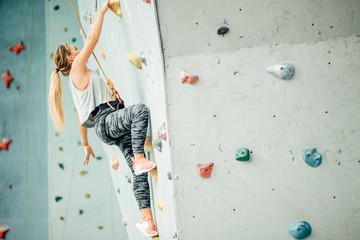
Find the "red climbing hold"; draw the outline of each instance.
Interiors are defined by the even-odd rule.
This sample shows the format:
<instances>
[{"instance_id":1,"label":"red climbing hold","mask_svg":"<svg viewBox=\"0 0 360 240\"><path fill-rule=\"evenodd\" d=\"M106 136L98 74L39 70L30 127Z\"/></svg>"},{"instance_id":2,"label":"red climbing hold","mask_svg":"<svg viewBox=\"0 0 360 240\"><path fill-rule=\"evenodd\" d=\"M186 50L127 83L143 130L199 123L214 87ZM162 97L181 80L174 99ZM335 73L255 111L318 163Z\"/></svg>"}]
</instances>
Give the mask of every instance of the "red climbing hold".
<instances>
[{"instance_id":1,"label":"red climbing hold","mask_svg":"<svg viewBox=\"0 0 360 240\"><path fill-rule=\"evenodd\" d=\"M211 163L205 164L197 164L196 167L196 171L199 176L205 178L209 178L211 174L214 163L212 161Z\"/></svg>"},{"instance_id":2,"label":"red climbing hold","mask_svg":"<svg viewBox=\"0 0 360 240\"><path fill-rule=\"evenodd\" d=\"M9 183L8 188L11 189L12 187L11 183L10 185Z\"/></svg>"},{"instance_id":3,"label":"red climbing hold","mask_svg":"<svg viewBox=\"0 0 360 240\"><path fill-rule=\"evenodd\" d=\"M186 80L189 84L192 84L198 80L198 76L194 75L189 73L184 70L185 71L182 71L181 81L183 84Z\"/></svg>"},{"instance_id":4,"label":"red climbing hold","mask_svg":"<svg viewBox=\"0 0 360 240\"><path fill-rule=\"evenodd\" d=\"M2 142L0 144L0 149L6 150L7 151L8 150L8 146L12 141L13 140L8 140L5 138L3 138Z\"/></svg>"},{"instance_id":5,"label":"red climbing hold","mask_svg":"<svg viewBox=\"0 0 360 240\"><path fill-rule=\"evenodd\" d=\"M5 233L10 229L8 228L4 228L2 224L0 226L0 238L5 239Z\"/></svg>"},{"instance_id":6,"label":"red climbing hold","mask_svg":"<svg viewBox=\"0 0 360 240\"><path fill-rule=\"evenodd\" d=\"M5 74L2 74L2 76L5 81L5 87L8 88L9 88L9 84L13 79L14 78L10 76L9 71L8 69Z\"/></svg>"},{"instance_id":7,"label":"red climbing hold","mask_svg":"<svg viewBox=\"0 0 360 240\"><path fill-rule=\"evenodd\" d=\"M21 88L18 86L15 88L18 90Z\"/></svg>"},{"instance_id":8,"label":"red climbing hold","mask_svg":"<svg viewBox=\"0 0 360 240\"><path fill-rule=\"evenodd\" d=\"M19 52L21 51L27 48L25 46L24 47L22 41L19 42L19 43L14 46L12 46L8 47L9 51L13 51L17 54L21 53Z\"/></svg>"},{"instance_id":9,"label":"red climbing hold","mask_svg":"<svg viewBox=\"0 0 360 240\"><path fill-rule=\"evenodd\" d=\"M146 3L151 3L151 0L142 0Z\"/></svg>"}]
</instances>

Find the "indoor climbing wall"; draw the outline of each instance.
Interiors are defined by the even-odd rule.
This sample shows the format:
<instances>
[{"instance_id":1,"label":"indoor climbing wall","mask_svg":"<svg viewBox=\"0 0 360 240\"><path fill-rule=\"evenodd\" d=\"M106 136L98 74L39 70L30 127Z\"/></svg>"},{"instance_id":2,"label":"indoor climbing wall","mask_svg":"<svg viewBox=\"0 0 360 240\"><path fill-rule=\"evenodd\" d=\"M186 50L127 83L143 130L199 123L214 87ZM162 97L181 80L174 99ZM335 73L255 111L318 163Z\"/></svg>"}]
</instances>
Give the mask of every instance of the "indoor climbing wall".
<instances>
[{"instance_id":1,"label":"indoor climbing wall","mask_svg":"<svg viewBox=\"0 0 360 240\"><path fill-rule=\"evenodd\" d=\"M68 83L68 78L61 76L62 86L62 100L65 117L65 128L60 131L56 130L48 117L48 172L49 176L48 180L49 190L48 198L49 204L49 224L48 239L56 240L89 239L114 239L128 240L125 228L121 223L122 217L119 205L116 199L118 192L114 191L112 180L108 167L110 159L108 159L100 142L92 129L89 131L88 138L90 144L94 151L96 158L91 158L88 166L83 166L84 157L77 126L77 118ZM55 67L52 61L51 57L57 46L64 43L69 43L81 49L83 45L75 14L69 1L52 0L42 3L46 6L47 66L47 77L43 81L47 83L47 93L51 74ZM78 3L74 1L76 8Z\"/></svg>"},{"instance_id":2,"label":"indoor climbing wall","mask_svg":"<svg viewBox=\"0 0 360 240\"><path fill-rule=\"evenodd\" d=\"M1 31L0 38L0 71L1 75L0 82L0 237L8 240L31 239L48 240L48 205L47 162L47 143L46 139L47 129L42 127L47 123L46 102L47 94L46 83L46 74L42 69L46 63L45 56L45 10L43 1L25 1L16 0L12 1L0 1L0 27Z\"/></svg>"},{"instance_id":3,"label":"indoor climbing wall","mask_svg":"<svg viewBox=\"0 0 360 240\"><path fill-rule=\"evenodd\" d=\"M248 1L189 1L172 1L158 0L157 5L165 65L168 120L168 140L171 144L172 174L177 177L174 181L176 215L178 239L184 240L201 239L293 239L292 235L299 239L310 235L307 239L358 239L360 218L359 204L360 136L360 72L360 1Z\"/></svg>"}]
</instances>

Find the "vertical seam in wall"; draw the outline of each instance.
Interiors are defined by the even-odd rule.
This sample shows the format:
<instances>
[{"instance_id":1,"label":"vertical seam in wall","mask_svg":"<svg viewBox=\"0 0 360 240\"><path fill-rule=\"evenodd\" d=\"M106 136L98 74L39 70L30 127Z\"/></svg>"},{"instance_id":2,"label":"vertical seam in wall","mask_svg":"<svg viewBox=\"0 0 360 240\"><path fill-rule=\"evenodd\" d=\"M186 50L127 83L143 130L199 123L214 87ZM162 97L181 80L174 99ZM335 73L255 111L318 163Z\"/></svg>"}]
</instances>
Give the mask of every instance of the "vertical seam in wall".
<instances>
[{"instance_id":1,"label":"vertical seam in wall","mask_svg":"<svg viewBox=\"0 0 360 240\"><path fill-rule=\"evenodd\" d=\"M26 226L27 217L27 213L26 215L27 209L27 181L28 161L28 154L29 138L28 140L29 134L29 128L28 123L29 113L29 88L31 72L31 65L32 45L33 21L34 0L32 0L31 18L30 27L30 37L29 50L28 71L27 83L26 94L26 116L25 139L25 176L24 180L25 182L24 187L25 185L24 192L24 239L26 240L26 230L27 224Z\"/></svg>"}]
</instances>

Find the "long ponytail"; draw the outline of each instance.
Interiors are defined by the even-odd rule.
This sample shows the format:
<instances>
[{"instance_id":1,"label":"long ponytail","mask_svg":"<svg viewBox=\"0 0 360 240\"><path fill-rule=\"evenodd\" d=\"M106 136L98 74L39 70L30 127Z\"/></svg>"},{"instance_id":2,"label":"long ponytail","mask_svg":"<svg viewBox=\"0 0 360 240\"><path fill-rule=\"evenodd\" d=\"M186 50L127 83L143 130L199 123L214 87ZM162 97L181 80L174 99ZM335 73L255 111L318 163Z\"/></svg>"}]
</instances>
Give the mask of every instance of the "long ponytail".
<instances>
[{"instance_id":1,"label":"long ponytail","mask_svg":"<svg viewBox=\"0 0 360 240\"><path fill-rule=\"evenodd\" d=\"M50 87L48 100L49 104L49 111L51 118L57 129L60 129L64 127L64 116L61 99L62 90L61 87L61 82L59 74L57 70L55 70L51 75Z\"/></svg>"}]
</instances>

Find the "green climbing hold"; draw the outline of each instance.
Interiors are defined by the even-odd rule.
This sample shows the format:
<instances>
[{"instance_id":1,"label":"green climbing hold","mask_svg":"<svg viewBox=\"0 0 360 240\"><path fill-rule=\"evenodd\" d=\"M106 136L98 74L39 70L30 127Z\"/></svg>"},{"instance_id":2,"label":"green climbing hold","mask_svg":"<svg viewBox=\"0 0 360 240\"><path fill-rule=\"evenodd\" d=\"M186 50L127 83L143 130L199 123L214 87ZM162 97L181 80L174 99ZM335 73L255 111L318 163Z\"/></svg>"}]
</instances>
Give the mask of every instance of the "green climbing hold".
<instances>
[{"instance_id":1,"label":"green climbing hold","mask_svg":"<svg viewBox=\"0 0 360 240\"><path fill-rule=\"evenodd\" d=\"M63 151L63 148L61 147L59 147L59 151Z\"/></svg>"},{"instance_id":2,"label":"green climbing hold","mask_svg":"<svg viewBox=\"0 0 360 240\"><path fill-rule=\"evenodd\" d=\"M62 216L60 216L60 220L64 220L64 217Z\"/></svg>"},{"instance_id":3,"label":"green climbing hold","mask_svg":"<svg viewBox=\"0 0 360 240\"><path fill-rule=\"evenodd\" d=\"M62 30L65 32L69 31L68 30L66 27Z\"/></svg>"},{"instance_id":4,"label":"green climbing hold","mask_svg":"<svg viewBox=\"0 0 360 240\"><path fill-rule=\"evenodd\" d=\"M59 5L55 5L57 6L54 6L54 10L56 11L59 10L60 6Z\"/></svg>"},{"instance_id":5,"label":"green climbing hold","mask_svg":"<svg viewBox=\"0 0 360 240\"><path fill-rule=\"evenodd\" d=\"M79 215L82 215L84 211L81 209L79 211Z\"/></svg>"},{"instance_id":6,"label":"green climbing hold","mask_svg":"<svg viewBox=\"0 0 360 240\"><path fill-rule=\"evenodd\" d=\"M60 168L64 170L64 164L62 163L60 163L58 164Z\"/></svg>"},{"instance_id":7,"label":"green climbing hold","mask_svg":"<svg viewBox=\"0 0 360 240\"><path fill-rule=\"evenodd\" d=\"M100 230L103 229L103 226L98 226L99 231Z\"/></svg>"},{"instance_id":8,"label":"green climbing hold","mask_svg":"<svg viewBox=\"0 0 360 240\"><path fill-rule=\"evenodd\" d=\"M72 38L72 41L73 43L76 42L77 39L76 38Z\"/></svg>"},{"instance_id":9,"label":"green climbing hold","mask_svg":"<svg viewBox=\"0 0 360 240\"><path fill-rule=\"evenodd\" d=\"M238 150L237 148L235 155L235 159L239 161L248 161L250 157L249 150L246 148L239 148Z\"/></svg>"},{"instance_id":10,"label":"green climbing hold","mask_svg":"<svg viewBox=\"0 0 360 240\"><path fill-rule=\"evenodd\" d=\"M97 160L101 160L103 158L101 156L97 156L96 158Z\"/></svg>"},{"instance_id":11,"label":"green climbing hold","mask_svg":"<svg viewBox=\"0 0 360 240\"><path fill-rule=\"evenodd\" d=\"M61 196L56 196L55 199L56 203L57 202L63 199Z\"/></svg>"},{"instance_id":12,"label":"green climbing hold","mask_svg":"<svg viewBox=\"0 0 360 240\"><path fill-rule=\"evenodd\" d=\"M59 132L55 132L55 136L58 137L60 133Z\"/></svg>"}]
</instances>

